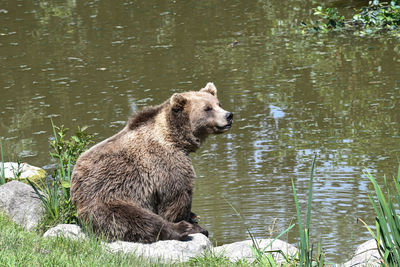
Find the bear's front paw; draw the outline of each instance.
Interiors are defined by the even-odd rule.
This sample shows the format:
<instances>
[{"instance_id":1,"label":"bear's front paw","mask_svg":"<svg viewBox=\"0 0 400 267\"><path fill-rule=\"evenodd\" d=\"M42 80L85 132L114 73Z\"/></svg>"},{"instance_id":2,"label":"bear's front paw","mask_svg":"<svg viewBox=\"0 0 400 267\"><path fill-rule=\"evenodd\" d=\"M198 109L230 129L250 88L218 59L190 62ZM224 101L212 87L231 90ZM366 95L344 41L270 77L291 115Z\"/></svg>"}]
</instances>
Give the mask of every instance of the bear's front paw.
<instances>
[{"instance_id":1,"label":"bear's front paw","mask_svg":"<svg viewBox=\"0 0 400 267\"><path fill-rule=\"evenodd\" d=\"M197 233L201 233L208 237L208 231L204 229L201 227L196 223L193 224L185 221L180 221L180 222L175 224L175 225L177 228L176 229L178 232L183 234L184 233L192 234Z\"/></svg>"},{"instance_id":2,"label":"bear's front paw","mask_svg":"<svg viewBox=\"0 0 400 267\"><path fill-rule=\"evenodd\" d=\"M206 236L207 238L209 234L207 230L205 229L204 229L196 223L195 224L191 224L194 226L195 230L196 233L200 233Z\"/></svg>"}]
</instances>

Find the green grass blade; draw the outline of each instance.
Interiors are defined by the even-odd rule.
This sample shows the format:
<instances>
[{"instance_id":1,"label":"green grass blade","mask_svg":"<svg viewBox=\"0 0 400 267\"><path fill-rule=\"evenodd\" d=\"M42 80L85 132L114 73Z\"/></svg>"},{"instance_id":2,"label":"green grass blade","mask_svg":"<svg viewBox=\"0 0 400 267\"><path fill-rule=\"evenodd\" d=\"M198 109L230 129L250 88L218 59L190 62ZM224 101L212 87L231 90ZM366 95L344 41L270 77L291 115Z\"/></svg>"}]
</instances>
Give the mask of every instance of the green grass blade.
<instances>
[{"instance_id":1,"label":"green grass blade","mask_svg":"<svg viewBox=\"0 0 400 267\"><path fill-rule=\"evenodd\" d=\"M292 229L295 225L296 224L293 224L287 228L283 231L270 242L266 247L266 248L270 246L274 242L278 239L283 235L285 234ZM265 252L265 249L264 250Z\"/></svg>"},{"instance_id":2,"label":"green grass blade","mask_svg":"<svg viewBox=\"0 0 400 267\"><path fill-rule=\"evenodd\" d=\"M56 130L56 126L55 126L53 121L52 118L50 118L52 127L53 133L55 140L56 145L58 142L58 140Z\"/></svg>"},{"instance_id":3,"label":"green grass blade","mask_svg":"<svg viewBox=\"0 0 400 267\"><path fill-rule=\"evenodd\" d=\"M400 182L400 164L399 162L398 173L397 180L397 184L399 184Z\"/></svg>"},{"instance_id":4,"label":"green grass blade","mask_svg":"<svg viewBox=\"0 0 400 267\"><path fill-rule=\"evenodd\" d=\"M67 175L67 180L70 181L71 175L71 156L68 157L67 173L68 177Z\"/></svg>"},{"instance_id":5,"label":"green grass blade","mask_svg":"<svg viewBox=\"0 0 400 267\"><path fill-rule=\"evenodd\" d=\"M27 180L28 182L31 186L41 201L46 211L51 215L53 215L53 213L51 211L51 203L48 198L49 197L45 197L41 192L40 194L38 187L37 189L37 185L32 182L28 179Z\"/></svg>"},{"instance_id":6,"label":"green grass blade","mask_svg":"<svg viewBox=\"0 0 400 267\"><path fill-rule=\"evenodd\" d=\"M315 155L312 163L312 167L310 177L309 187L308 196L307 213L307 218L306 229L309 229L311 220L311 211L312 197L312 193L314 174L315 166L317 155Z\"/></svg>"},{"instance_id":7,"label":"green grass blade","mask_svg":"<svg viewBox=\"0 0 400 267\"><path fill-rule=\"evenodd\" d=\"M5 184L6 180L5 182L5 175L4 162L3 147L1 137L0 140L0 146L1 160L1 164L0 181L0 185Z\"/></svg>"},{"instance_id":8,"label":"green grass blade","mask_svg":"<svg viewBox=\"0 0 400 267\"><path fill-rule=\"evenodd\" d=\"M300 250L299 254L300 262L300 266L304 266L303 265L306 255L306 247L307 249L306 241L303 229L301 217L299 204L295 187L293 179L292 180L292 186L295 203L297 216L299 228L300 240Z\"/></svg>"},{"instance_id":9,"label":"green grass blade","mask_svg":"<svg viewBox=\"0 0 400 267\"><path fill-rule=\"evenodd\" d=\"M371 230L367 227L368 230L373 236L377 242L379 250L379 253L387 266L399 266L400 260L400 252L399 248L400 240L400 220L397 214L397 210L392 200L392 198L385 176L384 179L384 183L386 190L385 195L375 179L370 172L366 171L364 172L373 185L376 196L377 202L370 196L369 197L374 209L376 213L376 235L373 235ZM399 172L397 179L394 179L395 185L395 198L398 204L400 204L399 177Z\"/></svg>"},{"instance_id":10,"label":"green grass blade","mask_svg":"<svg viewBox=\"0 0 400 267\"><path fill-rule=\"evenodd\" d=\"M373 231L368 225L366 222L365 222L360 218L357 219L360 221L361 221L370 233L372 237L376 240L378 239L374 232Z\"/></svg>"},{"instance_id":11,"label":"green grass blade","mask_svg":"<svg viewBox=\"0 0 400 267\"><path fill-rule=\"evenodd\" d=\"M303 229L302 224L300 211L298 199L294 183L293 178L292 180L292 188L294 196L295 204L296 208L297 216L299 227L300 235L304 234L303 233Z\"/></svg>"}]
</instances>

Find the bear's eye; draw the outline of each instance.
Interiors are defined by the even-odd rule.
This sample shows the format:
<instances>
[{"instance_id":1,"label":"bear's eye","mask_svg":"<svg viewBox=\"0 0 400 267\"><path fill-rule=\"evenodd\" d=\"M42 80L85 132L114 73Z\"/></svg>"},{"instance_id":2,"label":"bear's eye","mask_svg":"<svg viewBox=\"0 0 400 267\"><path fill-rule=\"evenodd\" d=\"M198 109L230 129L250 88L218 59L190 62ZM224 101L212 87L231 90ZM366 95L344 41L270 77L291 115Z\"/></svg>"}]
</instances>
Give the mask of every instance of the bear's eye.
<instances>
[{"instance_id":1,"label":"bear's eye","mask_svg":"<svg viewBox=\"0 0 400 267\"><path fill-rule=\"evenodd\" d=\"M218 106L222 108L222 106L220 102L219 101Z\"/></svg>"},{"instance_id":2,"label":"bear's eye","mask_svg":"<svg viewBox=\"0 0 400 267\"><path fill-rule=\"evenodd\" d=\"M207 106L203 109L206 111L211 111L213 108L211 106Z\"/></svg>"}]
</instances>

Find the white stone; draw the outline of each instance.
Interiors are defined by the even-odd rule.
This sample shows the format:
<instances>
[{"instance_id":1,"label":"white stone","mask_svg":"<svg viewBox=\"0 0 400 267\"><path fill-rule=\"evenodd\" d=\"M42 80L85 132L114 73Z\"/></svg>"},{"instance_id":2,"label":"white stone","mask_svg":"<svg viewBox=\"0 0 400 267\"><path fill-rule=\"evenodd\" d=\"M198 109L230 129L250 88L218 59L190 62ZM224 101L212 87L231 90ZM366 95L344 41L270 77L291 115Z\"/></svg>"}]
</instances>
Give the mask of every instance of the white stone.
<instances>
[{"instance_id":1,"label":"white stone","mask_svg":"<svg viewBox=\"0 0 400 267\"><path fill-rule=\"evenodd\" d=\"M46 172L41 168L30 165L26 163L23 163L19 164L15 162L4 162L4 175L7 180L19 179L20 180L26 180L27 178L34 182L36 182L40 180L43 180L46 176ZM0 162L0 176L1 174L2 162L1 164Z\"/></svg>"},{"instance_id":2,"label":"white stone","mask_svg":"<svg viewBox=\"0 0 400 267\"><path fill-rule=\"evenodd\" d=\"M169 240L158 241L150 244L146 244L130 242L118 241L110 243L103 243L103 245L108 251L113 252L134 253L135 255L157 260L167 263L176 262L183 262L187 261L192 257L197 257L210 250L212 247L211 241L207 237L202 234L194 234L190 235L189 234L190 240L185 241Z\"/></svg>"},{"instance_id":3,"label":"white stone","mask_svg":"<svg viewBox=\"0 0 400 267\"><path fill-rule=\"evenodd\" d=\"M245 240L247 241L242 241L224 245L215 248L211 251L218 256L223 256L228 257L230 261L235 262L241 260L246 260L251 263L256 260L255 255L252 249L253 245L253 240ZM256 240L258 248L266 252L271 251L275 251L279 250L283 252L290 260L295 256L297 252L297 248L290 244L285 242L278 239L271 243L274 239L258 239ZM271 254L274 259L276 263L284 263L285 260L281 253L277 252L272 252Z\"/></svg>"},{"instance_id":4,"label":"white stone","mask_svg":"<svg viewBox=\"0 0 400 267\"><path fill-rule=\"evenodd\" d=\"M52 228L51 228L44 233L43 237L63 237L73 239L81 239L86 237L86 236L81 227L77 225L71 224L60 224L56 226Z\"/></svg>"},{"instance_id":5,"label":"white stone","mask_svg":"<svg viewBox=\"0 0 400 267\"><path fill-rule=\"evenodd\" d=\"M380 266L381 257L380 256L377 247L376 240L372 239L361 244L356 250L353 258L342 265L342 266L346 267L355 266L360 267L369 266L367 267L374 266Z\"/></svg>"},{"instance_id":6,"label":"white stone","mask_svg":"<svg viewBox=\"0 0 400 267\"><path fill-rule=\"evenodd\" d=\"M21 182L16 181L12 181L0 186L0 211L2 211L9 217L18 224L29 230L37 226L41 219L44 214L44 209L41 201L31 186Z\"/></svg>"}]
</instances>

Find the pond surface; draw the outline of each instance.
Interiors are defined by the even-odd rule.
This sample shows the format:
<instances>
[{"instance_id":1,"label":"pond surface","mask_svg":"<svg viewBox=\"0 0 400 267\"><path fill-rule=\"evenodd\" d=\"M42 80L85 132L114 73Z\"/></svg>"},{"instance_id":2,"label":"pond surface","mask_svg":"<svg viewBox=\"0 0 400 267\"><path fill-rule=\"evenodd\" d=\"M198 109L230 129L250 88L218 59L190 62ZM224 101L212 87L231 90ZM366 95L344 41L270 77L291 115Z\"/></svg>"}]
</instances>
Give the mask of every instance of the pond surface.
<instances>
[{"instance_id":1,"label":"pond surface","mask_svg":"<svg viewBox=\"0 0 400 267\"><path fill-rule=\"evenodd\" d=\"M368 197L371 187L362 172L365 167L378 177L392 176L396 173L400 151L400 40L384 35L376 38L355 36L351 33L303 36L298 28L302 21L309 21L313 7L322 4L339 7L340 11L348 14L366 1L266 1L74 1L0 1L0 130L8 160L16 160L19 156L24 161L47 168L51 165L48 140L52 136L50 118L57 124L74 129L79 125L89 125L88 131L96 134L96 141L100 141L119 131L133 112L145 106L161 103L173 93L200 89L210 80L216 84L223 107L235 114L234 126L229 133L209 138L207 142L192 158L197 175L193 210L201 216L201 222L209 231L214 243L222 244L247 239L249 229L256 237L265 238L276 235L295 221L295 209L290 180L295 183L304 212L312 158L317 154L316 180L314 185L311 238L314 243L321 242L329 260L339 262L347 260L356 246L371 237L357 218L362 218L372 225L374 216ZM284 239L296 244L298 232L293 229ZM239 211L244 220L237 216L231 205ZM236 46L229 47L236 40L240 43Z\"/></svg>"}]
</instances>

